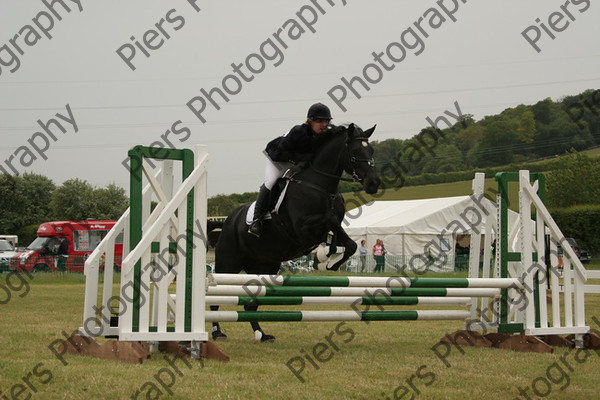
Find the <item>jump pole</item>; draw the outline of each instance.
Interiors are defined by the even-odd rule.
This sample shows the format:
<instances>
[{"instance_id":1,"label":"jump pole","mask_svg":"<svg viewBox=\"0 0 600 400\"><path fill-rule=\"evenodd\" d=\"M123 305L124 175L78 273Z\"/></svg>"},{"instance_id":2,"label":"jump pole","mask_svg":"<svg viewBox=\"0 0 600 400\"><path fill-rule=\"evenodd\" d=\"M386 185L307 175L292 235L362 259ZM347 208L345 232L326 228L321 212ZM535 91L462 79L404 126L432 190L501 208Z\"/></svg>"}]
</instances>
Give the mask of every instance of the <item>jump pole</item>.
<instances>
[{"instance_id":1,"label":"jump pole","mask_svg":"<svg viewBox=\"0 0 600 400\"><path fill-rule=\"evenodd\" d=\"M317 296L309 297L293 296L261 297L239 296L206 296L206 305L238 305L242 306L247 305L460 305L467 306L472 299L468 297L392 297L383 296L375 297L343 296L337 297Z\"/></svg>"},{"instance_id":2,"label":"jump pole","mask_svg":"<svg viewBox=\"0 0 600 400\"><path fill-rule=\"evenodd\" d=\"M318 321L404 321L427 320L465 320L470 316L470 312L466 310L420 310L416 311L253 311L208 311L206 314L206 321L225 322L252 322L277 321L281 322Z\"/></svg>"},{"instance_id":3,"label":"jump pole","mask_svg":"<svg viewBox=\"0 0 600 400\"><path fill-rule=\"evenodd\" d=\"M406 288L410 287L423 288L522 288L522 282L515 278L420 278L396 277L331 276L261 275L245 274L210 274L209 281L218 285L277 286L306 286L361 287L377 287Z\"/></svg>"},{"instance_id":4,"label":"jump pole","mask_svg":"<svg viewBox=\"0 0 600 400\"><path fill-rule=\"evenodd\" d=\"M209 286L207 290L207 295L249 296L253 297L272 296L361 296L365 297L380 296L394 297L395 296L422 296L445 297L495 297L501 294L501 288L410 288L360 287L297 287L275 286L252 286L230 285L219 285L217 286Z\"/></svg>"}]
</instances>

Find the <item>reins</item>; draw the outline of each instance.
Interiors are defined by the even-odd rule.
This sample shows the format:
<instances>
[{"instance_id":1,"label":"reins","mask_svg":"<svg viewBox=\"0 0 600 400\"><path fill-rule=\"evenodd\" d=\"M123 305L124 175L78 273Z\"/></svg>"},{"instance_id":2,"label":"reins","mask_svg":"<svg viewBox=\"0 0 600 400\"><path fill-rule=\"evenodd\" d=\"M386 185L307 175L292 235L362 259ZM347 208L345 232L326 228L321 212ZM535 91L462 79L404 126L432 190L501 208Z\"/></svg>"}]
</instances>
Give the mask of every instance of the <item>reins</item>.
<instances>
[{"instance_id":1,"label":"reins","mask_svg":"<svg viewBox=\"0 0 600 400\"><path fill-rule=\"evenodd\" d=\"M349 164L352 168L352 178L346 178L325 172L317 169L313 166L312 162L309 163L309 167L314 171L320 175L348 182L360 182L360 178L356 172L355 163L358 162L365 162L370 166L374 166L374 158L364 159L355 157L350 155L348 150ZM364 137L357 137L352 139L349 141L353 141L357 140L362 141L367 141L368 139ZM346 142L345 146L348 147L348 142Z\"/></svg>"}]
</instances>

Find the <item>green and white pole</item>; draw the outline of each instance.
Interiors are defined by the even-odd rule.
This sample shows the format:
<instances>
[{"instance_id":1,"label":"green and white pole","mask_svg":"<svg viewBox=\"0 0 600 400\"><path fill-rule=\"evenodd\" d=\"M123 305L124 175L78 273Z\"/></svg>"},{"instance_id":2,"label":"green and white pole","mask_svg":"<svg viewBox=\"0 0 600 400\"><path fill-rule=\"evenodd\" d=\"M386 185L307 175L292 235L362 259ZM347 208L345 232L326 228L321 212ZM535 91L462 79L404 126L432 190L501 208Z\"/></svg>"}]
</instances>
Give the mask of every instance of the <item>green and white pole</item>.
<instances>
[{"instance_id":1,"label":"green and white pole","mask_svg":"<svg viewBox=\"0 0 600 400\"><path fill-rule=\"evenodd\" d=\"M412 287L392 288L370 287L306 287L296 286L292 287L282 286L250 286L228 285L221 285L217 286L209 286L207 290L207 296L247 296L252 297L275 296L349 296L372 297L421 296L444 297L495 297L500 295L501 288L440 288Z\"/></svg>"},{"instance_id":2,"label":"green and white pole","mask_svg":"<svg viewBox=\"0 0 600 400\"><path fill-rule=\"evenodd\" d=\"M209 278L209 282L219 285L269 286L305 286L328 287L371 287L394 288L406 288L410 287L419 288L521 288L522 284L517 278L419 278L397 277L374 277L352 276L308 276L286 275L262 275L240 274L211 274Z\"/></svg>"},{"instance_id":3,"label":"green and white pole","mask_svg":"<svg viewBox=\"0 0 600 400\"><path fill-rule=\"evenodd\" d=\"M251 322L278 321L282 322L305 321L398 321L421 320L464 320L470 318L470 312L457 310L422 310L418 311L206 311L206 322Z\"/></svg>"},{"instance_id":4,"label":"green and white pole","mask_svg":"<svg viewBox=\"0 0 600 400\"><path fill-rule=\"evenodd\" d=\"M317 296L311 297L291 296L258 297L240 296L206 296L206 305L314 305L462 305L466 306L472 299L468 297L456 297L452 298L436 297L387 297L383 296L375 297L360 297L356 296L332 297L325 297Z\"/></svg>"}]
</instances>

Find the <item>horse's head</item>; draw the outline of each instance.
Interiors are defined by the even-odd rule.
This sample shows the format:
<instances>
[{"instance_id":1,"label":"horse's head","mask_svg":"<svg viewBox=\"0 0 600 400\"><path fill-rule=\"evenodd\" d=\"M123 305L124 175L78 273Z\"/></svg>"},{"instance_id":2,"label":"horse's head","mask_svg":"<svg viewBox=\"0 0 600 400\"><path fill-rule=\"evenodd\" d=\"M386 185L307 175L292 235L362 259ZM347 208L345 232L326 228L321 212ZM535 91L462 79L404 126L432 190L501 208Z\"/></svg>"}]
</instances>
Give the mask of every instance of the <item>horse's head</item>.
<instances>
[{"instance_id":1,"label":"horse's head","mask_svg":"<svg viewBox=\"0 0 600 400\"><path fill-rule=\"evenodd\" d=\"M381 183L381 181L376 171L373 156L374 151L369 142L369 138L375 130L376 125L365 131L351 123L347 129L347 134L346 145L348 154L348 158L344 166L345 171L352 175L358 181L362 183L364 189L368 194L372 194L376 193Z\"/></svg>"}]
</instances>

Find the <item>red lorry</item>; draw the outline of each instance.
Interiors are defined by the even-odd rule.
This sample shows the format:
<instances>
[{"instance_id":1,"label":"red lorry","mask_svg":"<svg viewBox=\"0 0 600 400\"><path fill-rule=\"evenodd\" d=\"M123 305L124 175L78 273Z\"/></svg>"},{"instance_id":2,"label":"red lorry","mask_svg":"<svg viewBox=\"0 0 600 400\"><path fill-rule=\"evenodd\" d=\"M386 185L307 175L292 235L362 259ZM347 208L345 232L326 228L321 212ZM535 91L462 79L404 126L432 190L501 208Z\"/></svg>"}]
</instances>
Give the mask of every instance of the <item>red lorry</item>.
<instances>
[{"instance_id":1,"label":"red lorry","mask_svg":"<svg viewBox=\"0 0 600 400\"><path fill-rule=\"evenodd\" d=\"M64 270L72 272L83 272L85 261L114 225L116 221L87 220L83 221L63 221L42 223L37 230L37 238L22 252L18 253L11 258L9 269L17 271L49 271ZM112 267L120 271L122 255L122 234L115 242L115 263ZM68 254L59 256L60 237L64 237L68 244Z\"/></svg>"}]
</instances>

